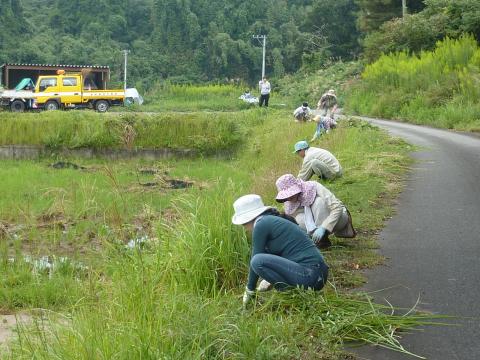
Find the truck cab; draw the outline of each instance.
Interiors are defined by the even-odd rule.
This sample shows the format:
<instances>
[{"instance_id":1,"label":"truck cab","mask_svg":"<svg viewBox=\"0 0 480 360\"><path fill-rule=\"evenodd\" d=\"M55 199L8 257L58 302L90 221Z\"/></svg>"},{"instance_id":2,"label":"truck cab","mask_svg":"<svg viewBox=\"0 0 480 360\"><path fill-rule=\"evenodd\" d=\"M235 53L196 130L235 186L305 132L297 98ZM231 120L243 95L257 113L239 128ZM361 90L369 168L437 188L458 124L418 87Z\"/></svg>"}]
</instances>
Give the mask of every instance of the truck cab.
<instances>
[{"instance_id":1,"label":"truck cab","mask_svg":"<svg viewBox=\"0 0 480 360\"><path fill-rule=\"evenodd\" d=\"M61 75L44 76L40 76L37 82L35 89L36 100L35 105L46 110L56 110L61 107L68 108L73 108L81 104L82 104L82 76L78 74L74 75L75 74L70 75L60 74Z\"/></svg>"},{"instance_id":2,"label":"truck cab","mask_svg":"<svg viewBox=\"0 0 480 360\"><path fill-rule=\"evenodd\" d=\"M35 99L33 103L33 107L48 110L56 110L62 108L66 109L71 108L92 108L100 112L106 112L111 105L120 105L124 104L125 94L124 90L92 90L91 84L84 85L84 77L79 73L66 74L64 70L59 70L56 75L45 75L38 78L35 88Z\"/></svg>"}]
</instances>

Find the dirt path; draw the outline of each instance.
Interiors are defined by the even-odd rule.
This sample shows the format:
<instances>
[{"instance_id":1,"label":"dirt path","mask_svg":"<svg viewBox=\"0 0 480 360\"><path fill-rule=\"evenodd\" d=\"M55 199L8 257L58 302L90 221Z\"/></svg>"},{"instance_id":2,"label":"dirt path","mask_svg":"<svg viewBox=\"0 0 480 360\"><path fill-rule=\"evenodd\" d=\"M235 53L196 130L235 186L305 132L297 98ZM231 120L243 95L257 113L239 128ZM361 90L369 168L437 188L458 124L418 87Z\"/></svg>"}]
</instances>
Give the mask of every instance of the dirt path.
<instances>
[{"instance_id":1,"label":"dirt path","mask_svg":"<svg viewBox=\"0 0 480 360\"><path fill-rule=\"evenodd\" d=\"M12 314L0 315L0 351L5 348L8 341L14 338L16 329L17 323L24 324L29 324L32 320L32 316L28 314L24 313L19 313L17 314Z\"/></svg>"}]
</instances>

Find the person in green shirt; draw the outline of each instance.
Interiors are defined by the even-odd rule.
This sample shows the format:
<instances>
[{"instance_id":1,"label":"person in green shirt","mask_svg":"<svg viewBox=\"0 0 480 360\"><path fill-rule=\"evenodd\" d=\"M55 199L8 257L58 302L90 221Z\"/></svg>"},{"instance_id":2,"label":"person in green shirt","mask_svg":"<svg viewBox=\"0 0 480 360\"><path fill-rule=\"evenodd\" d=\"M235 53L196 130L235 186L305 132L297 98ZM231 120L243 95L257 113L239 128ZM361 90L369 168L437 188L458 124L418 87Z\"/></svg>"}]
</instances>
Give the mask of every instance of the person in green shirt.
<instances>
[{"instance_id":1,"label":"person in green shirt","mask_svg":"<svg viewBox=\"0 0 480 360\"><path fill-rule=\"evenodd\" d=\"M245 307L255 294L256 285L260 277L272 284L278 291L293 287L310 288L314 290L321 290L327 281L328 269L323 257L309 237L297 224L285 218L281 217L275 209L269 206L265 206L260 196L255 194L249 194L241 197L235 201L233 205L235 212L232 218L232 224L243 225L246 230L252 233L252 248L247 286L243 298L243 303Z\"/></svg>"}]
</instances>

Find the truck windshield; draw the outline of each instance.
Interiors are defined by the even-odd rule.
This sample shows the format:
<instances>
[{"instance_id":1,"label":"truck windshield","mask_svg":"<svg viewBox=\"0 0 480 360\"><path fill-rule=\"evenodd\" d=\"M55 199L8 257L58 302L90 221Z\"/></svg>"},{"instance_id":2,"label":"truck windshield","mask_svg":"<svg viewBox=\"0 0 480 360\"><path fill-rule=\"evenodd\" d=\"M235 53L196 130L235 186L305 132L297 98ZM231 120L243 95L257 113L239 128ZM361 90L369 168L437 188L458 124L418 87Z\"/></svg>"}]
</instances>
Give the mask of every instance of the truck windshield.
<instances>
[{"instance_id":1,"label":"truck windshield","mask_svg":"<svg viewBox=\"0 0 480 360\"><path fill-rule=\"evenodd\" d=\"M51 87L55 87L57 84L56 78L43 78L45 79L41 79L40 82L39 87L40 91L44 91L46 88Z\"/></svg>"},{"instance_id":2,"label":"truck windshield","mask_svg":"<svg viewBox=\"0 0 480 360\"><path fill-rule=\"evenodd\" d=\"M77 86L77 78L71 77L73 78L63 78L63 86Z\"/></svg>"}]
</instances>

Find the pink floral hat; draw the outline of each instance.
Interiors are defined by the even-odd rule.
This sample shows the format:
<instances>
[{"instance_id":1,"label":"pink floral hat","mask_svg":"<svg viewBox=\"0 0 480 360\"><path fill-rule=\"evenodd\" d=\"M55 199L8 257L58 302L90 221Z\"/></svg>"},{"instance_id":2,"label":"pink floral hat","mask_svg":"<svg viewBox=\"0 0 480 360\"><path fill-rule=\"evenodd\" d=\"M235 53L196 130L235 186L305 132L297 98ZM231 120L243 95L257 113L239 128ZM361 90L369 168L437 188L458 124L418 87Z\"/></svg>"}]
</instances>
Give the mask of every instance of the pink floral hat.
<instances>
[{"instance_id":1,"label":"pink floral hat","mask_svg":"<svg viewBox=\"0 0 480 360\"><path fill-rule=\"evenodd\" d=\"M285 174L278 178L276 182L276 186L278 191L276 198L277 201L282 202L284 201L284 205L285 213L289 215L293 214L297 210L299 206L309 206L314 202L316 195L316 187L315 182L311 181L305 182L303 180L295 178L292 174ZM285 201L285 200L299 193L300 195L297 201Z\"/></svg>"}]
</instances>

